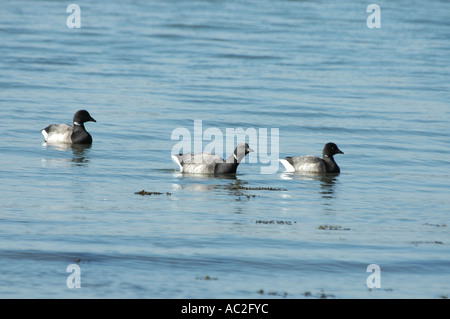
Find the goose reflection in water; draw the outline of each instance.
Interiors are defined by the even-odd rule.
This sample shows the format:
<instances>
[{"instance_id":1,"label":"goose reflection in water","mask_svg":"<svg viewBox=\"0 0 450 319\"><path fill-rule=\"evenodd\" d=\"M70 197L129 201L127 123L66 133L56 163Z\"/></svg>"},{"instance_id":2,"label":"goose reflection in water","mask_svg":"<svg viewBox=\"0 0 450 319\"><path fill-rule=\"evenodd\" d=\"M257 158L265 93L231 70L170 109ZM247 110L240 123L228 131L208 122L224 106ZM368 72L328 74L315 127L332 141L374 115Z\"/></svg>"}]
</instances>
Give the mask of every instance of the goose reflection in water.
<instances>
[{"instance_id":1,"label":"goose reflection in water","mask_svg":"<svg viewBox=\"0 0 450 319\"><path fill-rule=\"evenodd\" d=\"M231 183L239 183L240 180L236 177L236 174L214 175L191 174L187 173L183 173L176 171L173 176L180 178L180 181L186 181L189 183L177 183L173 185L173 189L178 189L196 191L203 191L208 192L217 189L223 188L223 184L224 180L228 180L237 181ZM206 183L202 182L208 182Z\"/></svg>"},{"instance_id":2,"label":"goose reflection in water","mask_svg":"<svg viewBox=\"0 0 450 319\"><path fill-rule=\"evenodd\" d=\"M90 151L91 145L87 144L81 144L77 145L72 145L72 153L73 151L72 163L77 166L82 166L88 163L89 161L89 156L88 156Z\"/></svg>"},{"instance_id":3,"label":"goose reflection in water","mask_svg":"<svg viewBox=\"0 0 450 319\"><path fill-rule=\"evenodd\" d=\"M48 163L65 162L71 162L75 166L82 166L86 165L89 161L89 156L90 149L92 145L88 144L83 144L73 145L65 143L55 144L49 144L45 142L42 144L45 149L49 147L53 149L58 151L67 152L72 151L72 158L56 158L43 160Z\"/></svg>"},{"instance_id":4,"label":"goose reflection in water","mask_svg":"<svg viewBox=\"0 0 450 319\"><path fill-rule=\"evenodd\" d=\"M320 193L323 198L332 198L335 190L336 183L338 180L339 173L282 173L281 177L282 179L295 180L319 181L320 183L321 189Z\"/></svg>"}]
</instances>

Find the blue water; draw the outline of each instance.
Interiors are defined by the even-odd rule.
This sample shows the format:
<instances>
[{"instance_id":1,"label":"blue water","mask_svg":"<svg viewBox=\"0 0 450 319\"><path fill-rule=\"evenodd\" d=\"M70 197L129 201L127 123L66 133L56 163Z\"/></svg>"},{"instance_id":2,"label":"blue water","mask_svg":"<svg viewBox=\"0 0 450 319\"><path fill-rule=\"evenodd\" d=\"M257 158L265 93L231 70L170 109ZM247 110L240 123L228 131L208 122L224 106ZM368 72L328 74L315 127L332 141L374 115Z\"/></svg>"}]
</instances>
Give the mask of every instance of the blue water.
<instances>
[{"instance_id":1,"label":"blue water","mask_svg":"<svg viewBox=\"0 0 450 319\"><path fill-rule=\"evenodd\" d=\"M5 1L0 8L0 298L443 298L450 294L450 168L450 58L450 3L446 1L379 1L382 28L367 28L367 1L289 1L285 0L223 1L129 1L76 1L81 10L81 28L67 28L67 4L59 1ZM173 130L183 127L194 134L194 120L202 120L202 129L214 128L225 134L227 128L279 129L279 158L292 155L320 155L324 143L334 141L345 154L336 156L342 174L325 177L284 173L282 165L274 174L261 174L262 161L241 163L234 178L182 176L169 156L177 140L171 139ZM70 123L75 110L87 109L98 122L85 124L95 141L91 147L82 150L46 145L39 130L52 123ZM71 263L80 266L81 288L69 289L66 283ZM380 266L380 288L368 288L369 264ZM163 194L142 196L134 193L143 190Z\"/></svg>"}]
</instances>

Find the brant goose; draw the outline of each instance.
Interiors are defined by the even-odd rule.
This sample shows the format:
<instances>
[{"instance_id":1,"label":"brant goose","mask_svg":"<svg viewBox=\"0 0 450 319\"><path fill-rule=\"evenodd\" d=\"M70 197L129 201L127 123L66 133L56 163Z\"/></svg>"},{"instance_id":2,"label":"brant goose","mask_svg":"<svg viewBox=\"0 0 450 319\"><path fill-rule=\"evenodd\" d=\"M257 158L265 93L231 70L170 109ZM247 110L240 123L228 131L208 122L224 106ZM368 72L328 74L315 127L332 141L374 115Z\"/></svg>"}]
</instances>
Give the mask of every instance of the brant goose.
<instances>
[{"instance_id":1,"label":"brant goose","mask_svg":"<svg viewBox=\"0 0 450 319\"><path fill-rule=\"evenodd\" d=\"M253 151L247 143L240 143L236 148L233 153L229 156L227 160L222 159L220 156L206 152L197 154L186 154L172 155L173 161L178 164L182 173L201 174L235 174L238 166L242 159L249 153Z\"/></svg>"},{"instance_id":2,"label":"brant goose","mask_svg":"<svg viewBox=\"0 0 450 319\"><path fill-rule=\"evenodd\" d=\"M79 110L74 114L73 121L73 126L66 124L53 124L41 130L45 140L48 143L58 143L81 144L92 144L92 139L91 135L87 132L84 126L84 123L90 121L96 122L86 110Z\"/></svg>"},{"instance_id":3,"label":"brant goose","mask_svg":"<svg viewBox=\"0 0 450 319\"><path fill-rule=\"evenodd\" d=\"M310 155L304 156L291 157L287 157L284 159L280 159L280 161L284 166L286 168L286 172L293 172L316 173L339 173L340 169L333 157L336 154L344 154L338 147L335 143L327 143L323 149L323 158L318 157Z\"/></svg>"}]
</instances>

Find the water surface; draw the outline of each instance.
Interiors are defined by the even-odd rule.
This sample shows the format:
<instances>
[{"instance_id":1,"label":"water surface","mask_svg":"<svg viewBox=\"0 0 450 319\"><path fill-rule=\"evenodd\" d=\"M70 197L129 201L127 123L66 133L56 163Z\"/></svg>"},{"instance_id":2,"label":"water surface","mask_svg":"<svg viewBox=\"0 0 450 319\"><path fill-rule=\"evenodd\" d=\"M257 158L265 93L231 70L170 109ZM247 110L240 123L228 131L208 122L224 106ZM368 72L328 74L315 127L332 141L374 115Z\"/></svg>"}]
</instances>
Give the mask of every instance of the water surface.
<instances>
[{"instance_id":1,"label":"water surface","mask_svg":"<svg viewBox=\"0 0 450 319\"><path fill-rule=\"evenodd\" d=\"M148 1L140 4L133 1L77 1L81 9L81 29L66 28L66 5L55 1L24 1L5 2L0 13L0 177L0 297L6 298L321 298L440 298L449 294L450 281L449 218L449 72L450 4L445 1L381 1L381 29L367 29L367 3L350 1L332 3L325 1ZM227 128L279 128L279 156L320 154L324 143L334 141L345 154L336 156L342 174L330 176L307 176L285 173L281 165L275 174L261 174L262 162L241 164L235 177L182 176L169 156L176 141L170 138L176 127L194 131L194 120L202 120L203 129L216 128L225 133ZM98 122L85 124L95 141L91 147L79 149L46 145L39 130L53 123L69 123L77 109L87 109ZM81 270L81 289L68 289L66 267L77 263ZM369 289L366 283L370 263L381 268L381 288ZM142 196L134 193L142 190L163 194Z\"/></svg>"}]
</instances>

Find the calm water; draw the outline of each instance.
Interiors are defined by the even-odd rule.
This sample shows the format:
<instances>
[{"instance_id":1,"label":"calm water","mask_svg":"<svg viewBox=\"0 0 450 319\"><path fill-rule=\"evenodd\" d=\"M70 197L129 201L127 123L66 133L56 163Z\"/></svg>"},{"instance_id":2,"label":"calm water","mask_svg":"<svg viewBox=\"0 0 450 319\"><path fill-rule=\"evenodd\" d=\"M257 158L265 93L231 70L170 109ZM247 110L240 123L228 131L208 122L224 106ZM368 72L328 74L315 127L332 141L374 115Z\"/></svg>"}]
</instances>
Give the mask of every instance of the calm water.
<instances>
[{"instance_id":1,"label":"calm water","mask_svg":"<svg viewBox=\"0 0 450 319\"><path fill-rule=\"evenodd\" d=\"M4 1L0 13L0 195L0 298L331 298L439 298L450 295L450 156L450 81L450 3L446 1L381 1L381 29L369 29L366 24L368 2L260 0L246 1L76 1L81 9L81 29L69 29L66 24L68 3L57 1ZM335 157L342 170L339 176L323 177L283 173L282 165L275 174L261 174L262 161L242 163L235 178L181 176L169 155L178 141L170 138L176 127L194 132L194 120L202 120L203 129L216 128L225 134L227 128L279 128L279 156L319 154L325 142L333 141L346 153ZM75 149L45 145L40 130L51 123L70 123L75 110L87 109L98 122L85 125L95 140L91 148ZM78 264L81 270L81 289L69 289L66 284L69 264ZM368 289L369 264L378 264L381 270L381 288ZM164 194L142 196L134 193L142 190Z\"/></svg>"}]
</instances>

